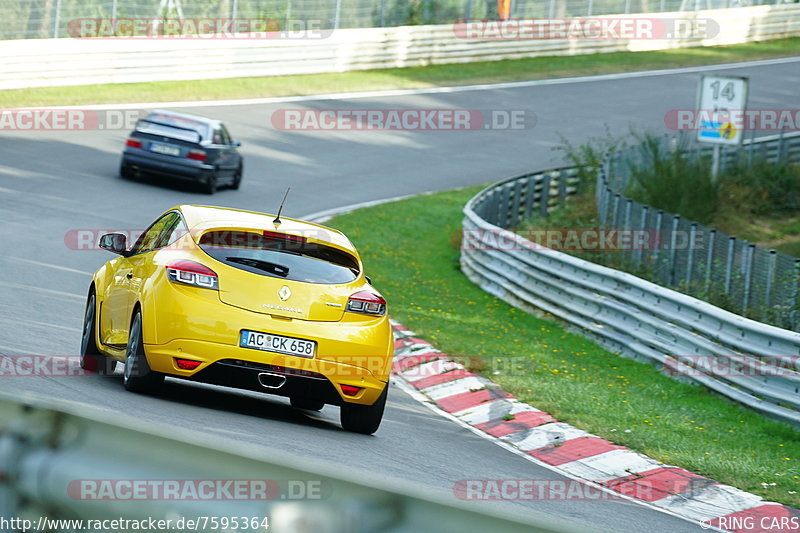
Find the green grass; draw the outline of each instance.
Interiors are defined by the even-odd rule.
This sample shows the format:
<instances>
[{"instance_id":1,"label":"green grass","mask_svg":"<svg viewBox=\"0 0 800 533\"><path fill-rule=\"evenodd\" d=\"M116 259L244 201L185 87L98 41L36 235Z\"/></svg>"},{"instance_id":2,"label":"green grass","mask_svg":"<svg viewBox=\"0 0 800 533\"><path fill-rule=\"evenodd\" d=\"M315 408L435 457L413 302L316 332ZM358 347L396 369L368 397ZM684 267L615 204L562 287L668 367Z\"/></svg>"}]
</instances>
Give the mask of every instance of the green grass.
<instances>
[{"instance_id":1,"label":"green grass","mask_svg":"<svg viewBox=\"0 0 800 533\"><path fill-rule=\"evenodd\" d=\"M520 399L564 421L669 464L681 466L714 479L796 507L800 506L799 485L800 438L796 429L765 418L691 384L680 383L660 373L655 367L611 354L581 336L567 332L555 322L529 315L480 290L460 272L458 242L463 206L479 189L470 188L422 196L361 210L334 218L329 224L346 232L362 253L367 271L389 302L390 314L446 353L472 359L471 367L486 374Z\"/></svg>"},{"instance_id":2,"label":"green grass","mask_svg":"<svg viewBox=\"0 0 800 533\"><path fill-rule=\"evenodd\" d=\"M206 100L299 95L355 91L414 88L540 79L688 66L794 56L800 48L800 37L729 46L705 47L649 52L630 52L569 56L555 56L499 61L320 74L191 81L90 85L75 87L38 88L0 91L0 109L30 106L98 104L107 103Z\"/></svg>"}]
</instances>

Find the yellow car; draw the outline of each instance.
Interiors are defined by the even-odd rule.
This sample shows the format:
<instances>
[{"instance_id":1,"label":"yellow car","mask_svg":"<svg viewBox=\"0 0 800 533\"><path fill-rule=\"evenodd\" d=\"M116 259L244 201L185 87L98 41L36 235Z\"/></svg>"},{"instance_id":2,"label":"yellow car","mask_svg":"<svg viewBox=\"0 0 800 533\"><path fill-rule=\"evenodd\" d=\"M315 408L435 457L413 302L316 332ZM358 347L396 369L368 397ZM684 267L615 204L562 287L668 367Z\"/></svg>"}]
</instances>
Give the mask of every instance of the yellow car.
<instances>
[{"instance_id":1,"label":"yellow car","mask_svg":"<svg viewBox=\"0 0 800 533\"><path fill-rule=\"evenodd\" d=\"M124 385L129 391L156 393L166 376L287 396L296 408L319 410L326 404L341 405L341 422L344 429L370 435L379 428L386 401L393 343L385 300L371 285L355 247L341 232L321 225L256 212L205 206L181 205L162 214L129 248L124 233L103 234L99 246L120 256L107 262L94 274L88 293L81 348L81 368L103 374L112 373L117 360L125 364Z\"/></svg>"}]
</instances>

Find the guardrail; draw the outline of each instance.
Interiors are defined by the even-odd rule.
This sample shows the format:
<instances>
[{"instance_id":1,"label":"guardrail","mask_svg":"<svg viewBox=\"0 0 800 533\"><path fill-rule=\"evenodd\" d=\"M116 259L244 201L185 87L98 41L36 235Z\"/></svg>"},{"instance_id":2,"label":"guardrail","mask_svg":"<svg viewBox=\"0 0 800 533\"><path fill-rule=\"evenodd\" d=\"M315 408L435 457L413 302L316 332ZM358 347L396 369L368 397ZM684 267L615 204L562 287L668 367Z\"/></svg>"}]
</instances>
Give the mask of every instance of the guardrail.
<instances>
[{"instance_id":1,"label":"guardrail","mask_svg":"<svg viewBox=\"0 0 800 533\"><path fill-rule=\"evenodd\" d=\"M0 89L115 83L123 83L305 74L533 57L666 49L683 47L734 44L800 35L800 4L791 4L652 14L611 15L615 17L643 17L680 19L684 21L711 19L719 26L719 34L708 38L701 36L678 39L514 39L492 40L467 39L457 36L454 25L414 26L336 30L327 38L286 39L278 37L274 38L250 39L245 35L223 38L208 36L200 38L27 39L0 41Z\"/></svg>"},{"instance_id":2,"label":"guardrail","mask_svg":"<svg viewBox=\"0 0 800 533\"><path fill-rule=\"evenodd\" d=\"M538 521L523 523L476 504L446 503L440 496L419 488L387 481L379 475L369 480L357 480L355 472L333 468L314 459L271 450L267 461L250 448L202 434L203 445L198 445L198 433L173 429L161 430L128 420L122 415L72 406L57 406L32 398L22 400L0 392L0 520L16 518L33 521L29 530L67 531L155 529L152 525L145 527L105 526L87 527L88 520L171 520L171 527L157 527L161 530L266 531L281 533L317 532L321 533L436 532L455 533L499 530L511 533L568 531L569 523L542 516ZM269 487L289 483L306 487L313 481L313 490L283 492L242 490L236 486L211 493L204 489L193 494L185 489L192 480L199 482L227 481L258 482ZM182 482L179 492L162 493L144 492L141 498L129 486L123 495L122 483ZM84 527L69 525L41 527L38 517L48 520L64 519L83 520ZM180 519L199 520L198 527L176 525ZM24 530L21 526L0 525L1 530ZM259 520L242 526L243 517ZM85 489L84 481L102 488ZM220 525L227 518L230 526Z\"/></svg>"},{"instance_id":3,"label":"guardrail","mask_svg":"<svg viewBox=\"0 0 800 533\"><path fill-rule=\"evenodd\" d=\"M545 215L550 208L561 204L575 187L575 169L555 169L512 178L486 188L468 202L464 209L463 230L470 235L471 245L461 247L461 268L468 278L490 293L528 312L548 312L582 329L609 349L663 366L670 373L696 382L767 415L800 427L800 374L796 369L800 353L800 334L744 318L692 297L673 291L623 272L602 266L536 244L507 229L536 213Z\"/></svg>"}]
</instances>

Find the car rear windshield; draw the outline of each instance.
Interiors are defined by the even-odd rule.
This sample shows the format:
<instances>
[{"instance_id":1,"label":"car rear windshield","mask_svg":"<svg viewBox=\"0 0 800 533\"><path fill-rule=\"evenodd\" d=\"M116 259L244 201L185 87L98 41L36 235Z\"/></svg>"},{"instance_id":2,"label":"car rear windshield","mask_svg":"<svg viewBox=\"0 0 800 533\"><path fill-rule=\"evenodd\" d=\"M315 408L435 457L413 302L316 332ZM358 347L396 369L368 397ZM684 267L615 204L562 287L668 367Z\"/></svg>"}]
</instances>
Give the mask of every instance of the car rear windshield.
<instances>
[{"instance_id":1,"label":"car rear windshield","mask_svg":"<svg viewBox=\"0 0 800 533\"><path fill-rule=\"evenodd\" d=\"M210 256L233 267L256 274L296 281L321 284L337 284L348 283L359 277L358 261L351 255L329 246L312 242L307 242L304 238L273 232L258 233L246 231L211 231L202 235L199 245Z\"/></svg>"},{"instance_id":2,"label":"car rear windshield","mask_svg":"<svg viewBox=\"0 0 800 533\"><path fill-rule=\"evenodd\" d=\"M208 137L208 128L207 124L193 120L161 114L151 114L145 119L138 122L135 130L145 133L173 138L194 143L198 143L202 139Z\"/></svg>"}]
</instances>

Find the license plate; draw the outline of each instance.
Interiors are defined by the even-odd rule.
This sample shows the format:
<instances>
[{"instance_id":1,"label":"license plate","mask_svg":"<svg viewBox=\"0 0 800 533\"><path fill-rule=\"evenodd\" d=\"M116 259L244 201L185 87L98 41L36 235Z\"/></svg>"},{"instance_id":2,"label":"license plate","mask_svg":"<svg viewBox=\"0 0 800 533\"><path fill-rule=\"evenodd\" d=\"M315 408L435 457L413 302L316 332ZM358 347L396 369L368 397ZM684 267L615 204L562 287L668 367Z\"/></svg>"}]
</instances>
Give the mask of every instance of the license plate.
<instances>
[{"instance_id":1,"label":"license plate","mask_svg":"<svg viewBox=\"0 0 800 533\"><path fill-rule=\"evenodd\" d=\"M150 143L150 150L153 152L162 154L166 155L177 156L180 154L180 149L176 147L162 144L154 143Z\"/></svg>"},{"instance_id":2,"label":"license plate","mask_svg":"<svg viewBox=\"0 0 800 533\"><path fill-rule=\"evenodd\" d=\"M316 342L271 334L247 330L242 330L240 336L240 346L242 347L267 351L291 355L308 358L313 358L315 353L316 346Z\"/></svg>"}]
</instances>

